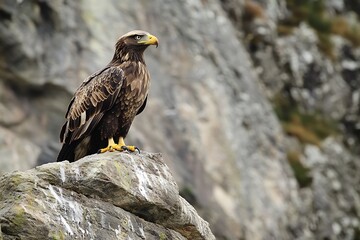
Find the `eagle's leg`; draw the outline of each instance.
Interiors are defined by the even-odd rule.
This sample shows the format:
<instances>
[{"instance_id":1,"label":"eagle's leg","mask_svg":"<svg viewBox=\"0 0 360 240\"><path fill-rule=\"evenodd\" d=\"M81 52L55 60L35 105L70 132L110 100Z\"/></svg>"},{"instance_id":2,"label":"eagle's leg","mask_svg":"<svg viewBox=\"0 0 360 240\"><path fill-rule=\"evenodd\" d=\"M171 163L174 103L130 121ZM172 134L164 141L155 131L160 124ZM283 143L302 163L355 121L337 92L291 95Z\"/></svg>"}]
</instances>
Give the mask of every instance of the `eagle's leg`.
<instances>
[{"instance_id":1,"label":"eagle's leg","mask_svg":"<svg viewBox=\"0 0 360 240\"><path fill-rule=\"evenodd\" d=\"M124 138L123 137L119 137L119 144L117 144L121 147L122 151L128 151L133 152L138 151L139 154L140 152L140 151L138 147L134 146L127 146L124 141Z\"/></svg>"},{"instance_id":2,"label":"eagle's leg","mask_svg":"<svg viewBox=\"0 0 360 240\"><path fill-rule=\"evenodd\" d=\"M100 149L98 152L99 153L109 152L113 152L114 150L123 151L122 146L118 144L115 143L113 139L114 138L109 138L108 141L108 146L105 148Z\"/></svg>"}]
</instances>

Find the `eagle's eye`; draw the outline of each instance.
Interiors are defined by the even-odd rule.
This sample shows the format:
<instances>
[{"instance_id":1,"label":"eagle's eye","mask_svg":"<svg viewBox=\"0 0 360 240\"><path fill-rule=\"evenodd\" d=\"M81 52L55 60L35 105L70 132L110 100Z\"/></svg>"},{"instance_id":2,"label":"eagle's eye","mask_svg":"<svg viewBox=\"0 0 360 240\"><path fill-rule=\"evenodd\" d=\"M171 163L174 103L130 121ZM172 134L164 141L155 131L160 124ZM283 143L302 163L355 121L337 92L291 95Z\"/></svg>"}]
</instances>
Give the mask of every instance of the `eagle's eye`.
<instances>
[{"instance_id":1,"label":"eagle's eye","mask_svg":"<svg viewBox=\"0 0 360 240\"><path fill-rule=\"evenodd\" d=\"M136 40L140 40L141 38L141 36L139 35L135 35L134 38Z\"/></svg>"}]
</instances>

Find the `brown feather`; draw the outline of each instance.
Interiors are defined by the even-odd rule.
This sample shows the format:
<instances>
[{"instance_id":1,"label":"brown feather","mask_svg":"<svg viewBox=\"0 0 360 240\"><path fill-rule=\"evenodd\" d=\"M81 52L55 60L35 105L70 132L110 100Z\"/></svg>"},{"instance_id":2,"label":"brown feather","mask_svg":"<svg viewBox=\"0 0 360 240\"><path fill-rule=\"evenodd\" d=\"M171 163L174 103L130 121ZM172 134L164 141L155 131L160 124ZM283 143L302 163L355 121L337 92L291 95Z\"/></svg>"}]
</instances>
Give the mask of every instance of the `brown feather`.
<instances>
[{"instance_id":1,"label":"brown feather","mask_svg":"<svg viewBox=\"0 0 360 240\"><path fill-rule=\"evenodd\" d=\"M65 129L61 134L69 134L72 136L67 136L61 135L62 141L72 141L81 138L84 133L94 124L88 123L89 121L93 121L95 115L109 110L114 103L120 91L124 78L124 74L121 68L117 67L106 67L104 71L100 71L96 74L92 74L92 78L87 78L76 92L67 113L66 117L69 124L69 130ZM81 114L86 111L86 121L82 123L81 120ZM109 85L111 86L106 92L102 91L104 85ZM99 117L97 117L95 122L99 122ZM102 103L106 101L106 105Z\"/></svg>"}]
</instances>

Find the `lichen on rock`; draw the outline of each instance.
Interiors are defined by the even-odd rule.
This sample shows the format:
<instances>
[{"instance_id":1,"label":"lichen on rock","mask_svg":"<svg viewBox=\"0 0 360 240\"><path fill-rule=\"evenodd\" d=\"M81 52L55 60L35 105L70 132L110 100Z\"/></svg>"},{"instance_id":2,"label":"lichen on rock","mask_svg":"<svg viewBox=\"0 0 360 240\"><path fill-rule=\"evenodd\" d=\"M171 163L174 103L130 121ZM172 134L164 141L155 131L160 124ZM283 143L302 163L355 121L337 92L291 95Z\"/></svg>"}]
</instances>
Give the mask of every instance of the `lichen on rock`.
<instances>
[{"instance_id":1,"label":"lichen on rock","mask_svg":"<svg viewBox=\"0 0 360 240\"><path fill-rule=\"evenodd\" d=\"M209 226L196 212L194 208L179 196L178 188L168 168L162 161L161 155L146 153L138 154L116 153L108 153L99 155L91 155L73 163L65 162L46 164L24 172L15 172L3 175L0 179L0 232L4 239L69 239L73 238L82 239L155 239L215 239L210 230Z\"/></svg>"}]
</instances>

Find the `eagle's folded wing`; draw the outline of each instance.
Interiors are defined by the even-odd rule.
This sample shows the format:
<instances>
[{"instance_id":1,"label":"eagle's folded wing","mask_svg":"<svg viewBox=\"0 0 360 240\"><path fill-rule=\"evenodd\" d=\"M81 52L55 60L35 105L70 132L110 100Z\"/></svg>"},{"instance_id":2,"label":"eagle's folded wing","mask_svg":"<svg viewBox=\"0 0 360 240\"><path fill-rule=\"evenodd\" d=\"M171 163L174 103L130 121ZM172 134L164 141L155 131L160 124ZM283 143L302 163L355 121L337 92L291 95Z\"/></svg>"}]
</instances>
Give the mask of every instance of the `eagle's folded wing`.
<instances>
[{"instance_id":1,"label":"eagle's folded wing","mask_svg":"<svg viewBox=\"0 0 360 240\"><path fill-rule=\"evenodd\" d=\"M102 118L105 112L113 106L118 96L124 80L124 73L122 69L118 67L108 67L95 73L85 80L78 90L76 92L70 103L66 116L66 122L61 130L60 137L61 142L68 142L68 143L81 138L86 134L86 135L92 132L92 131Z\"/></svg>"}]
</instances>

